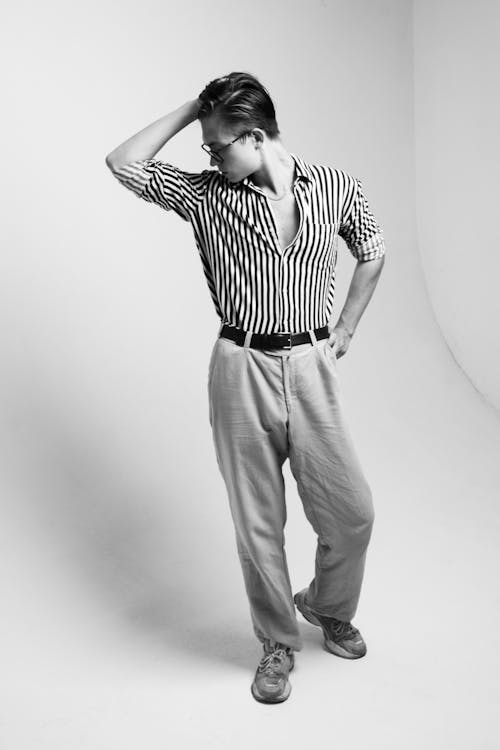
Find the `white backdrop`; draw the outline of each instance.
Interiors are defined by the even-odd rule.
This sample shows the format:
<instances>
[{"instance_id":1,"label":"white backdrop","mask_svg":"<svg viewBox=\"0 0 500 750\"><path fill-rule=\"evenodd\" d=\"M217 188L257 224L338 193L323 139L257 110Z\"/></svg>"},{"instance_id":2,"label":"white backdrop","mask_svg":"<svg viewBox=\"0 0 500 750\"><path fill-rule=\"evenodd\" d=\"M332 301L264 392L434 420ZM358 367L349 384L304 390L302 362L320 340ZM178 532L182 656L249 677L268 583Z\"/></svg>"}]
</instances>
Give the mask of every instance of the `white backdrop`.
<instances>
[{"instance_id":1,"label":"white backdrop","mask_svg":"<svg viewBox=\"0 0 500 750\"><path fill-rule=\"evenodd\" d=\"M484 0L476 5L466 0L423 0L415 3L414 49L415 53L415 95L417 208L419 247L424 265L426 282L433 308L446 341L456 361L465 371L478 391L500 411L500 296L497 289L500 272L499 242L496 233L499 199L500 149L498 143L500 124L499 80L500 4L495 0Z\"/></svg>"},{"instance_id":2,"label":"white backdrop","mask_svg":"<svg viewBox=\"0 0 500 750\"><path fill-rule=\"evenodd\" d=\"M460 330L459 304L466 304L475 321L495 313L487 257L495 240L475 244L467 268L475 274L471 285L461 264L446 260L454 276L442 274L443 229L436 218L440 184L422 185L423 160L440 161L441 149L428 147L428 68L420 55L433 18L431 3L414 5L403 0L231 1L43 3L26 0L10 7L2 29L2 63L10 78L4 90L0 384L2 485L1 728L8 748L164 748L167 742L186 748L256 747L262 741L331 741L343 748L392 748L493 747L499 657L486 642L498 623L496 588L500 424L497 414L475 388L495 401L493 330L481 345ZM261 652L252 631L223 481L218 472L208 420L207 367L218 324L189 225L127 192L110 174L103 159L118 143L199 93L209 80L232 70L249 70L270 89L286 148L311 162L338 166L359 178L386 240L387 256L383 274L339 370L349 424L374 496L376 519L356 621L368 644L368 656L353 664L322 652L318 630L302 622L305 647L298 656L291 698L278 708L255 703L248 689ZM285 467L288 495L287 554L295 592L313 576L315 538L304 515L287 463ZM169 141L157 156L189 170L207 167L197 121ZM489 225L473 202L473 215L462 212L459 258L466 259L471 237ZM340 315L355 261L341 242L335 312ZM424 241L425 284L417 234L416 205ZM449 338L458 366L435 321L433 309ZM417 99L414 105L413 68L417 71Z\"/></svg>"}]
</instances>

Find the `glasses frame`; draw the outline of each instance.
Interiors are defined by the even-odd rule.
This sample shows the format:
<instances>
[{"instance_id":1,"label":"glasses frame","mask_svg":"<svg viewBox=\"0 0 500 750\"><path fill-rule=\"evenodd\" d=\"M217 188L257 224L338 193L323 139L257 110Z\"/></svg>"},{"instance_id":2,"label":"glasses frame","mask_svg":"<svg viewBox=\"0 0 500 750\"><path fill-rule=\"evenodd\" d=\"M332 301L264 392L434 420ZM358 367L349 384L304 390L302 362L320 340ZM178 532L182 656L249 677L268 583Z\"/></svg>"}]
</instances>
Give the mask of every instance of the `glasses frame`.
<instances>
[{"instance_id":1,"label":"glasses frame","mask_svg":"<svg viewBox=\"0 0 500 750\"><path fill-rule=\"evenodd\" d=\"M227 148L235 142L244 135L248 134L252 131L245 131L240 134L232 141L216 150L209 149L211 148L205 144L201 144L201 148L219 163L222 163L223 159L220 155L220 151Z\"/></svg>"}]
</instances>

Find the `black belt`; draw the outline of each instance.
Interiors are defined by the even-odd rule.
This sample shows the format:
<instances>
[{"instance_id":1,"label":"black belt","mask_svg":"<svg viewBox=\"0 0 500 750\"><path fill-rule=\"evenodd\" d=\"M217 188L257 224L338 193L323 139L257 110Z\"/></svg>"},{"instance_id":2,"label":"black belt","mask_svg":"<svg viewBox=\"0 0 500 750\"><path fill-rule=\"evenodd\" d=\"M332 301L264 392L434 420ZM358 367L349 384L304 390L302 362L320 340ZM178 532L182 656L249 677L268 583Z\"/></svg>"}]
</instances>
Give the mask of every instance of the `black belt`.
<instances>
[{"instance_id":1,"label":"black belt","mask_svg":"<svg viewBox=\"0 0 500 750\"><path fill-rule=\"evenodd\" d=\"M262 349L285 348L290 349L295 345L306 343L313 343L311 339L308 331L296 333L273 333L269 334L253 333L251 336L249 345L251 348ZM245 330L224 324L218 336L230 339L240 346L243 346L247 332ZM329 331L328 326L324 326L313 330L317 340L319 340L329 337Z\"/></svg>"}]
</instances>

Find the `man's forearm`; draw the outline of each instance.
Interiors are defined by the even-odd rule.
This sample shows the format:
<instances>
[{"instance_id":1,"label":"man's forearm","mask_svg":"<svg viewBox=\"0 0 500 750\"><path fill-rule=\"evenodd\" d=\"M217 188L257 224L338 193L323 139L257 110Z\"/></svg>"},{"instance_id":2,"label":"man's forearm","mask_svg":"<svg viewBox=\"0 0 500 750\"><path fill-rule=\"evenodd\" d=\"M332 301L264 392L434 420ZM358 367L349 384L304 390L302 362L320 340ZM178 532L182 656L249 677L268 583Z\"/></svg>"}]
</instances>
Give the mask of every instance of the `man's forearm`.
<instances>
[{"instance_id":1,"label":"man's forearm","mask_svg":"<svg viewBox=\"0 0 500 750\"><path fill-rule=\"evenodd\" d=\"M379 278L386 257L382 255L382 258L374 260L361 262L359 260L355 268L344 306L335 327L340 326L345 327L349 334L352 336L367 305L370 300Z\"/></svg>"},{"instance_id":2,"label":"man's forearm","mask_svg":"<svg viewBox=\"0 0 500 750\"><path fill-rule=\"evenodd\" d=\"M161 118L157 120L126 140L106 156L106 163L111 169L118 168L123 164L138 160L143 160L151 158L162 148L167 141L188 124L197 118L199 107L198 98L187 102Z\"/></svg>"}]
</instances>

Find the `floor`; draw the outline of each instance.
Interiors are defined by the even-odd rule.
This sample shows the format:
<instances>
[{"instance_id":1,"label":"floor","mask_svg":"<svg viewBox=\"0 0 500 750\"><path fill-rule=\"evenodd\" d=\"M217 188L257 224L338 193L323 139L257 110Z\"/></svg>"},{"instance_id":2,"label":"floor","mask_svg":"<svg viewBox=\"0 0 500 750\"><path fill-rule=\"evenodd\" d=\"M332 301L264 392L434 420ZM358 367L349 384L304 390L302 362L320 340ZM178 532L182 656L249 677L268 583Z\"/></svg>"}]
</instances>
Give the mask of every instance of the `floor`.
<instances>
[{"instance_id":1,"label":"floor","mask_svg":"<svg viewBox=\"0 0 500 750\"><path fill-rule=\"evenodd\" d=\"M189 748L307 747L310 741L327 743L341 750L421 750L492 750L500 746L498 725L500 654L497 644L500 604L498 581L500 419L470 384L444 347L422 346L375 386L379 399L361 399L346 374L357 364L342 363L345 397L355 437L374 493L376 517L359 608L354 621L367 642L368 655L356 661L343 660L323 650L320 630L298 616L304 644L291 675L291 697L281 705L261 705L251 697L250 684L262 651L253 636L228 520L217 545L168 557L170 569L157 578L130 558L125 567L107 544L102 526L81 515L80 532L88 524L81 547L50 542L68 533L48 511L40 513L20 496L35 496L34 480L20 483L20 474L6 473L4 503L7 521L0 529L0 547L3 551L0 734L3 750L83 750ZM287 552L294 591L308 584L315 541L307 524L286 462L285 477L289 494ZM90 538L102 550L93 577L88 574L94 558L84 560ZM207 503L215 502L221 484L207 480ZM97 595L96 579L106 576L105 596ZM200 439L209 456L211 449L208 431ZM193 532L194 547L204 539Z\"/></svg>"}]
</instances>

